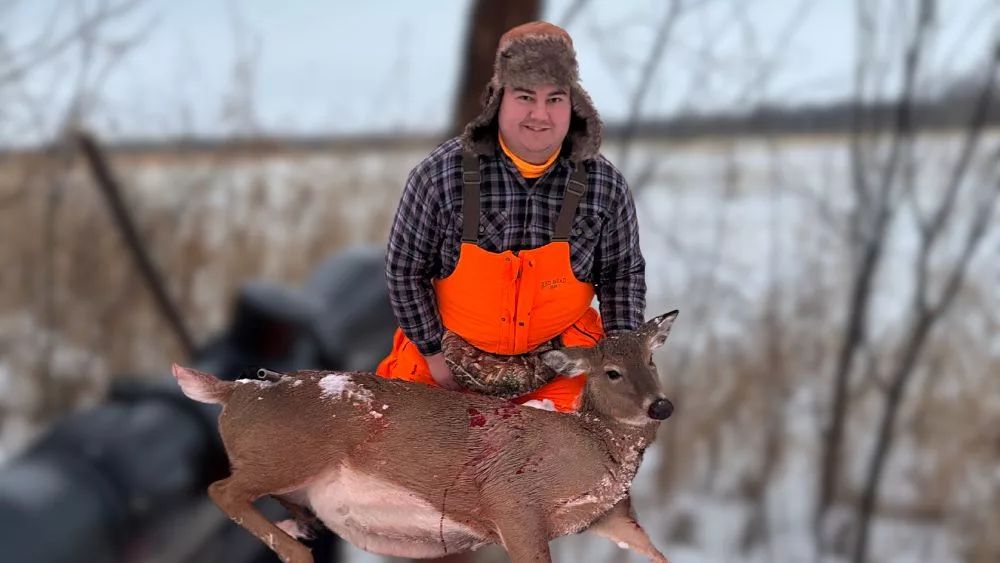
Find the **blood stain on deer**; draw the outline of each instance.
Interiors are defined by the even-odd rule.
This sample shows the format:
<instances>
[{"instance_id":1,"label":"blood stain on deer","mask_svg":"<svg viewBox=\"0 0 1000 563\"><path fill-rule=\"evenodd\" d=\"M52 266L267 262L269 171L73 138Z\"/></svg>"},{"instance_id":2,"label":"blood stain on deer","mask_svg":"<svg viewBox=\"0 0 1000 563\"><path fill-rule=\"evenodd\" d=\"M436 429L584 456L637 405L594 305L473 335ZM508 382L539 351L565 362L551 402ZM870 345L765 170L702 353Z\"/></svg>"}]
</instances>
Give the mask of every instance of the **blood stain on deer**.
<instances>
[{"instance_id":1,"label":"blood stain on deer","mask_svg":"<svg viewBox=\"0 0 1000 563\"><path fill-rule=\"evenodd\" d=\"M519 408L514 404L509 404L496 408L494 412L499 416L504 419L508 419L518 414L517 408Z\"/></svg>"},{"instance_id":2,"label":"blood stain on deer","mask_svg":"<svg viewBox=\"0 0 1000 563\"><path fill-rule=\"evenodd\" d=\"M468 410L470 427L481 427L485 426L486 422L486 416L476 408L469 408Z\"/></svg>"},{"instance_id":3,"label":"blood stain on deer","mask_svg":"<svg viewBox=\"0 0 1000 563\"><path fill-rule=\"evenodd\" d=\"M539 465L543 458L541 457L537 457L531 456L515 471L515 475L521 475L528 471L537 472L539 471Z\"/></svg>"},{"instance_id":4,"label":"blood stain on deer","mask_svg":"<svg viewBox=\"0 0 1000 563\"><path fill-rule=\"evenodd\" d=\"M444 534L445 510L448 489L445 489L443 493L441 514L439 522L439 536L441 545L443 550L446 555L448 552L447 546Z\"/></svg>"}]
</instances>

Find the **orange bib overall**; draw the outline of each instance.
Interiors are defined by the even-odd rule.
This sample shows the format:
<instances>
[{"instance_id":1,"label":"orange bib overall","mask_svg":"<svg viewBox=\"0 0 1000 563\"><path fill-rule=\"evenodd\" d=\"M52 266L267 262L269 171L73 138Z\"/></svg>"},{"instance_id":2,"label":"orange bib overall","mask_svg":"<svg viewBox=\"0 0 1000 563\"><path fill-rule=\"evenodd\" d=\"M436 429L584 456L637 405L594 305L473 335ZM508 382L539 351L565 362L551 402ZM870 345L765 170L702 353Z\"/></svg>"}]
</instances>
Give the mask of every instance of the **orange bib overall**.
<instances>
[{"instance_id":1,"label":"orange bib overall","mask_svg":"<svg viewBox=\"0 0 1000 563\"><path fill-rule=\"evenodd\" d=\"M582 163L578 163L569 181L551 241L541 247L516 253L509 251L493 253L477 245L480 215L478 158L468 154L464 156L463 233L458 262L453 272L433 284L443 325L483 351L504 355L523 354L560 335L565 346L593 346L603 335L601 320L591 304L595 294L593 285L576 280L571 265L569 235L579 201L586 189L586 174ZM379 365L376 371L379 375L437 385L431 376L425 360L411 341L397 327L391 352ZM551 400L557 410L565 412L579 409L586 376L570 378L560 376L535 391L513 400L519 404L531 400Z\"/></svg>"}]
</instances>

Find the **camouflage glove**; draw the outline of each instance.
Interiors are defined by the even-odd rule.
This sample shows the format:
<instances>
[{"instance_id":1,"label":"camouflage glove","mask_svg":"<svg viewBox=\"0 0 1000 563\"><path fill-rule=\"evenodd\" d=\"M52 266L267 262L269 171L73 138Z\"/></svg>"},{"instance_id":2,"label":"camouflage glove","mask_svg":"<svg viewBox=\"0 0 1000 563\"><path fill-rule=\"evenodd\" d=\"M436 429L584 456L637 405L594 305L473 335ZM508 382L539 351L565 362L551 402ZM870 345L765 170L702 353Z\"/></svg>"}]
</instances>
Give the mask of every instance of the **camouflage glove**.
<instances>
[{"instance_id":1,"label":"camouflage glove","mask_svg":"<svg viewBox=\"0 0 1000 563\"><path fill-rule=\"evenodd\" d=\"M539 354L558 347L558 339L554 339L541 345L531 352L523 355L502 355L488 353L478 349L456 334L446 330L442 339L442 349L446 362L455 380L467 390L481 394L510 399L532 392L555 378L557 374L542 361Z\"/></svg>"}]
</instances>

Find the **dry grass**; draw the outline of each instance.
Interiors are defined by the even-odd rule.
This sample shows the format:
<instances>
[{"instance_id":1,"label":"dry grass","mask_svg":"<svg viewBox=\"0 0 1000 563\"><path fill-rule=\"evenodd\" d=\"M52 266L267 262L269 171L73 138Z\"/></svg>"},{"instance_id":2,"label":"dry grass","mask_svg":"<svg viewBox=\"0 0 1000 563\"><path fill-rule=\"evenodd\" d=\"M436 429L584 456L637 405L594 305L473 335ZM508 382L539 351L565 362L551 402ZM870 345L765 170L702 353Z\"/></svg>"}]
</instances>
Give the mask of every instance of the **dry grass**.
<instances>
[{"instance_id":1,"label":"dry grass","mask_svg":"<svg viewBox=\"0 0 1000 563\"><path fill-rule=\"evenodd\" d=\"M273 180L268 161L262 159L254 166L243 164L238 173L221 162L158 168L120 167L117 172L139 229L196 339L201 340L225 324L231 296L243 280L254 276L296 285L319 260L351 243L383 241L402 181L386 172L373 174L342 164L338 174L316 173L307 162L286 173L280 183ZM105 382L105 373L161 373L170 362L182 357L182 348L158 312L100 196L80 160L69 163L56 159L33 162L30 169L11 162L0 179L0 261L12 275L0 276L0 318L31 318L35 339L40 331L58 335L63 349L75 349L100 360L91 365L46 367L54 353L39 345L34 353L5 358L14 377L38 380L40 389L24 414L41 423L75 407L80 389L69 389L70 382ZM9 334L2 334L0 342L11 349L24 347ZM370 210L359 210L348 203L363 200L371 204ZM82 368L89 373L61 373Z\"/></svg>"}]
</instances>

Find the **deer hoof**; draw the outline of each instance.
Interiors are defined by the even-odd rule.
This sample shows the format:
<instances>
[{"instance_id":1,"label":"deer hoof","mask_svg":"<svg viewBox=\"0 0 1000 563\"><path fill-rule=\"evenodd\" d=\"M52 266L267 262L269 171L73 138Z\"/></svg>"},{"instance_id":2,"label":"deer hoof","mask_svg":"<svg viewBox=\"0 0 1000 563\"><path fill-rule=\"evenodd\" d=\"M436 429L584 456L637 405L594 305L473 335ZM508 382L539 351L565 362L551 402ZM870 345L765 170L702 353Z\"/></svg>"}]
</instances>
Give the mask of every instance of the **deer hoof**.
<instances>
[{"instance_id":1,"label":"deer hoof","mask_svg":"<svg viewBox=\"0 0 1000 563\"><path fill-rule=\"evenodd\" d=\"M312 534L309 529L293 519L287 519L276 523L277 527L292 537L298 539L312 539Z\"/></svg>"}]
</instances>

